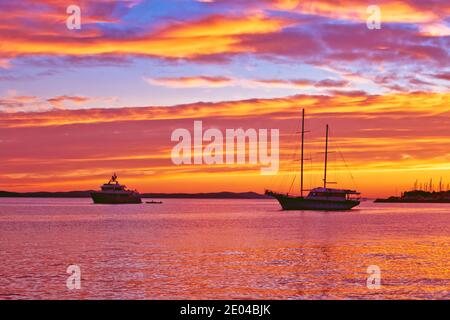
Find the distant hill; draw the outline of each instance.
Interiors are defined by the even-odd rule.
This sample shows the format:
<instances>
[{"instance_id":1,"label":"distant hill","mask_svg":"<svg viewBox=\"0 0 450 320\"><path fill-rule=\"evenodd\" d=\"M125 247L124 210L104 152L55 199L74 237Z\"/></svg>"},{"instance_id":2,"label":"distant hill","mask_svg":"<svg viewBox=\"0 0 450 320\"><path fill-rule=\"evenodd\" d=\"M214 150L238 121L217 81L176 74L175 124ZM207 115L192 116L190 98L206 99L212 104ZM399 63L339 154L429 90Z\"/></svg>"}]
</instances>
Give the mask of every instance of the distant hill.
<instances>
[{"instance_id":1,"label":"distant hill","mask_svg":"<svg viewBox=\"0 0 450 320\"><path fill-rule=\"evenodd\" d=\"M184 193L173 193L169 194L161 193L145 193L141 195L144 198L185 198L220 199L269 199L270 197L260 194L253 192L234 193L232 192L219 192L215 193L196 193L192 194Z\"/></svg>"},{"instance_id":2,"label":"distant hill","mask_svg":"<svg viewBox=\"0 0 450 320\"><path fill-rule=\"evenodd\" d=\"M79 198L90 197L90 192L92 191L80 191L58 192L28 192L20 193L16 192L0 191L0 197L26 197L53 198Z\"/></svg>"},{"instance_id":3,"label":"distant hill","mask_svg":"<svg viewBox=\"0 0 450 320\"><path fill-rule=\"evenodd\" d=\"M232 192L219 192L215 193L147 193L140 194L142 198L181 198L204 199L269 199L270 197L253 192L234 193ZM28 192L20 193L16 192L0 191L0 197L20 197L43 198L89 198L92 191L79 191L57 192Z\"/></svg>"},{"instance_id":4,"label":"distant hill","mask_svg":"<svg viewBox=\"0 0 450 320\"><path fill-rule=\"evenodd\" d=\"M392 196L386 199L376 199L375 202L384 203L450 203L450 191L446 191L436 192L435 191L431 192L419 190L409 191L405 192L399 197Z\"/></svg>"}]
</instances>

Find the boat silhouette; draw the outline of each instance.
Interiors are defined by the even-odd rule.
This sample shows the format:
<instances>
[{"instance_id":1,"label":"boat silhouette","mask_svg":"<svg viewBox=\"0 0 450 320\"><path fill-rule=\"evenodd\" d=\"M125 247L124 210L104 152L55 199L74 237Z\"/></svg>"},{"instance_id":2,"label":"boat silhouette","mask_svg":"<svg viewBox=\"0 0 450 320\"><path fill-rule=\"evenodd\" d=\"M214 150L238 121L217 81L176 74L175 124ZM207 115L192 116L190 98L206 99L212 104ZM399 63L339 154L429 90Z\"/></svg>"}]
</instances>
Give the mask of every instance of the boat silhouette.
<instances>
[{"instance_id":1,"label":"boat silhouette","mask_svg":"<svg viewBox=\"0 0 450 320\"><path fill-rule=\"evenodd\" d=\"M280 193L270 190L266 190L265 194L278 200L283 210L317 210L324 211L349 210L359 205L360 203L360 193L355 190L328 188L327 174L328 156L328 147L329 125L326 126L326 139L325 148L324 171L323 186L312 189L306 197L303 196L305 190L303 185L304 179L304 146L305 124L305 111L304 108L302 112L301 151L300 190L300 196L294 196L287 194Z\"/></svg>"},{"instance_id":2,"label":"boat silhouette","mask_svg":"<svg viewBox=\"0 0 450 320\"><path fill-rule=\"evenodd\" d=\"M120 184L117 179L117 175L114 173L110 180L106 183L101 186L101 191L97 191L91 192L92 199L95 204L131 204L142 203L141 196L137 191L133 190L128 190L125 185Z\"/></svg>"}]
</instances>

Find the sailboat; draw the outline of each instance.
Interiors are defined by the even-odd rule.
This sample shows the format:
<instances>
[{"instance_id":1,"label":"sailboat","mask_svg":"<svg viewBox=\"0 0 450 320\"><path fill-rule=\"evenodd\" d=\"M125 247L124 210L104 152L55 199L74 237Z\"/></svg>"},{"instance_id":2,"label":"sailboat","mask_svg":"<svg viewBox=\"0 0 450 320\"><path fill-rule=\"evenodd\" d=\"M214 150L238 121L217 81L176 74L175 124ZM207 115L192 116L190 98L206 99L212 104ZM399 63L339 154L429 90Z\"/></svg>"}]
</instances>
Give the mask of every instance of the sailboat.
<instances>
[{"instance_id":1,"label":"sailboat","mask_svg":"<svg viewBox=\"0 0 450 320\"><path fill-rule=\"evenodd\" d=\"M349 210L359 205L360 203L360 193L354 190L328 188L327 174L328 156L329 125L326 126L326 137L325 150L324 171L323 186L311 189L306 197L303 196L305 190L303 185L304 177L304 151L305 119L305 111L303 108L302 115L302 119L301 158L300 187L300 196L294 196L287 194L279 193L266 189L265 194L276 198L279 202L283 210L317 210L324 211Z\"/></svg>"}]
</instances>

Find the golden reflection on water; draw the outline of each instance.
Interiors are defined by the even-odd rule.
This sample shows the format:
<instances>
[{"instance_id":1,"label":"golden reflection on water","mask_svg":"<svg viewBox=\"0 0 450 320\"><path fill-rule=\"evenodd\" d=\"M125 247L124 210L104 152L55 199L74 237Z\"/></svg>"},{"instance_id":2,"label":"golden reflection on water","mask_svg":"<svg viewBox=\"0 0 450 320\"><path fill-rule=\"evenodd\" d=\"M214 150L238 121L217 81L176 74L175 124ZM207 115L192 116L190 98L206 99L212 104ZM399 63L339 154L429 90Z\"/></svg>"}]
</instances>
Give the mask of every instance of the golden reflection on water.
<instances>
[{"instance_id":1,"label":"golden reflection on water","mask_svg":"<svg viewBox=\"0 0 450 320\"><path fill-rule=\"evenodd\" d=\"M307 212L281 212L274 201L232 200L165 200L163 205L92 206L87 199L0 199L0 275L0 298L109 299L408 299L449 298L450 278L450 220L448 205L380 205L364 202L360 209L343 213ZM71 264L80 265L82 272L82 289L70 291L66 287L66 267ZM378 265L381 270L381 289L369 290L366 285L368 265Z\"/></svg>"}]
</instances>

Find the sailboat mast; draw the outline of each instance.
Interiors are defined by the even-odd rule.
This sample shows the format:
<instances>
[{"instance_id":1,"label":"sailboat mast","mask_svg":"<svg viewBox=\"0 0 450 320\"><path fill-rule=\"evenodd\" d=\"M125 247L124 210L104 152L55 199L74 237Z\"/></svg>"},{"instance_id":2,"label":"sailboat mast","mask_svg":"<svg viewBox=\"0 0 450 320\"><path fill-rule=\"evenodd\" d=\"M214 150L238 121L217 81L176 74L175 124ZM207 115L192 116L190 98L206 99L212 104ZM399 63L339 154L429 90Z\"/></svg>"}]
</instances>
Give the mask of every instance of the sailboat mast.
<instances>
[{"instance_id":1,"label":"sailboat mast","mask_svg":"<svg viewBox=\"0 0 450 320\"><path fill-rule=\"evenodd\" d=\"M305 109L303 109L302 112L302 130L301 153L301 166L300 185L300 190L301 196L303 199L304 181L304 139L305 129L304 125L305 115Z\"/></svg>"},{"instance_id":2,"label":"sailboat mast","mask_svg":"<svg viewBox=\"0 0 450 320\"><path fill-rule=\"evenodd\" d=\"M324 184L324 188L328 187L327 186L327 171L328 153L328 143L329 127L330 126L326 125L326 138L325 151L325 155L324 172L324 178L323 180Z\"/></svg>"}]
</instances>

